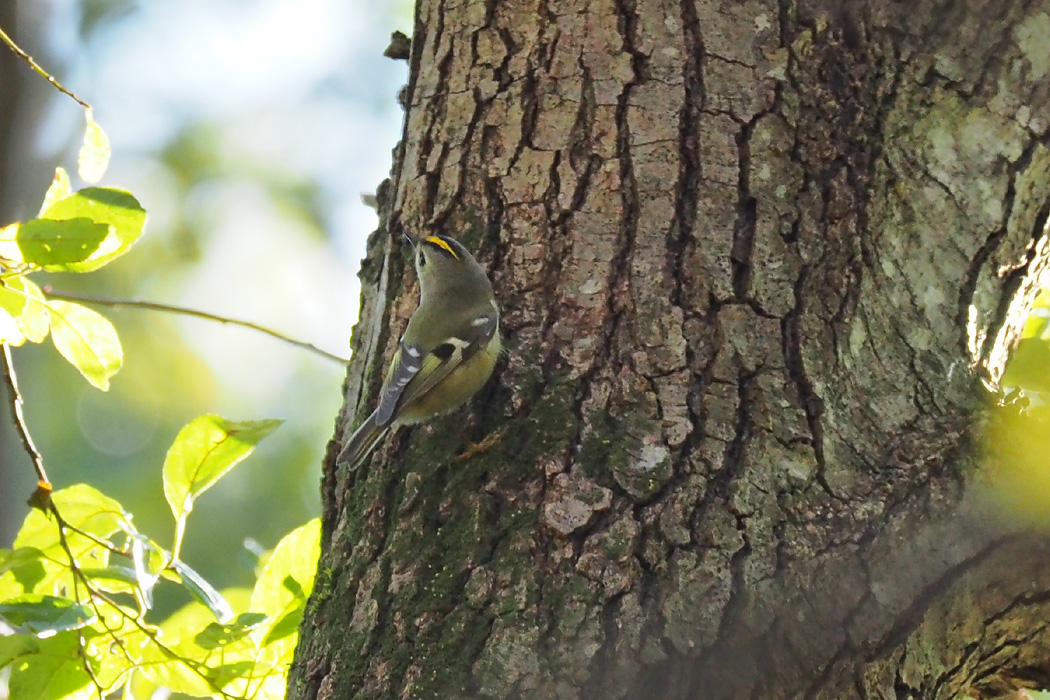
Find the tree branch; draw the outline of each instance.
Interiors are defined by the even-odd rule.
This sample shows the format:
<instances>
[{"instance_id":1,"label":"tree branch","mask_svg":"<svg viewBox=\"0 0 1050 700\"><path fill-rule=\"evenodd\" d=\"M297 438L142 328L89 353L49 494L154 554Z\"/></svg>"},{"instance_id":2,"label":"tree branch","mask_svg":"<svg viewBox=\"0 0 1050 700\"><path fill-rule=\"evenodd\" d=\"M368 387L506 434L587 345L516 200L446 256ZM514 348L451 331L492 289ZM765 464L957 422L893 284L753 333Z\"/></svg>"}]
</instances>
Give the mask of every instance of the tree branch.
<instances>
[{"instance_id":1,"label":"tree branch","mask_svg":"<svg viewBox=\"0 0 1050 700\"><path fill-rule=\"evenodd\" d=\"M0 39L17 55L28 63L36 73L43 77L57 89L71 98L86 109L91 109L91 105L80 98L70 90L66 88L44 69L29 55L14 42L9 35L0 28Z\"/></svg>"},{"instance_id":2,"label":"tree branch","mask_svg":"<svg viewBox=\"0 0 1050 700\"><path fill-rule=\"evenodd\" d=\"M267 335L299 348L307 350L331 360L345 364L349 360L326 351L306 342L297 340L272 329L250 322L225 317L203 311L172 305L133 299L110 299L85 295L70 294L57 291L47 284L42 290L51 298L69 301L77 301L114 308L137 308L165 312L199 318L220 323L247 328Z\"/></svg>"},{"instance_id":3,"label":"tree branch","mask_svg":"<svg viewBox=\"0 0 1050 700\"><path fill-rule=\"evenodd\" d=\"M42 457L34 444L25 421L22 408L23 402L18 386L11 355L9 343L0 343L4 368L4 378L8 391L9 400L16 428L20 436L25 450L33 462L38 478L38 489L30 499L30 504L39 507L46 502L46 496L50 494L51 486L44 468ZM45 498L38 506L37 499L42 497Z\"/></svg>"}]
</instances>

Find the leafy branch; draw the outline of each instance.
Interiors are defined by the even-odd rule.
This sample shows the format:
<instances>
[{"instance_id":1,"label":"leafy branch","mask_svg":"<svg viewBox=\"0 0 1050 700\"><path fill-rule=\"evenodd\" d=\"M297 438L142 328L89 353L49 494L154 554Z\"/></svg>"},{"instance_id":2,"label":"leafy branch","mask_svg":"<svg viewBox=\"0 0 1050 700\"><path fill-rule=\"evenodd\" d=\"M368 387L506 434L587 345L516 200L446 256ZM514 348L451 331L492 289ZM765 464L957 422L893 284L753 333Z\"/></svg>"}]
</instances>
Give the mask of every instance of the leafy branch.
<instances>
[{"instance_id":1,"label":"leafy branch","mask_svg":"<svg viewBox=\"0 0 1050 700\"><path fill-rule=\"evenodd\" d=\"M0 669L10 671L0 694L12 697L85 698L85 691L102 700L119 691L122 698L149 697L158 687L189 695L229 700L281 696L297 636L296 630L311 587L321 535L317 519L283 537L259 574L249 601L236 608L179 556L188 518L197 499L246 457L281 423L275 420L235 422L215 416L201 416L182 429L169 450L162 469L163 490L175 521L175 539L169 551L138 530L121 504L85 484L54 491L26 422L11 347L51 338L57 350L94 386L104 391L124 360L117 332L106 318L76 302L155 309L248 327L337 360L344 360L261 326L179 307L135 301L126 302L62 294L36 285L29 276L39 271L92 272L127 252L142 234L147 213L128 191L91 186L74 192L67 172L58 168L36 218L0 227L0 341L4 379L15 425L39 481L29 501L30 509L11 549L0 549ZM65 88L0 30L0 38L41 76L85 108L87 127L77 171L88 183L100 179L109 161L108 139L93 119L90 105ZM156 586L180 586L193 601L160 624L146 623Z\"/></svg>"},{"instance_id":2,"label":"leafy branch","mask_svg":"<svg viewBox=\"0 0 1050 700\"><path fill-rule=\"evenodd\" d=\"M122 606L118 604L107 594L94 586L79 565L65 534L66 530L77 531L64 521L53 501L49 506L51 516L55 518L60 544L66 556L74 582L74 598L78 603L81 598L78 588L83 587L89 604L94 614L94 619L102 625L105 635L109 636L131 668L137 661L128 651L125 641L106 620L106 611L115 611L122 619L147 637L156 648L172 661L181 662L224 698L233 699L211 679L198 663L191 659L185 659L161 641L156 629L142 622L142 613L132 615ZM78 651L85 671L100 698L105 696L108 686L97 675L91 665L92 658L87 654L83 628L78 633Z\"/></svg>"},{"instance_id":3,"label":"leafy branch","mask_svg":"<svg viewBox=\"0 0 1050 700\"><path fill-rule=\"evenodd\" d=\"M317 520L283 538L261 574L247 608L237 613L218 591L177 556L194 501L252 452L256 444L279 426L280 421L231 422L216 416L201 416L182 429L167 454L162 474L165 494L176 520L176 541L169 552L138 531L120 504L84 484L51 493L41 455L34 445L21 410L22 400L8 345L3 343L4 373L17 428L40 477L40 487L48 496L37 498L10 550L0 550L0 621L16 631L14 635L0 636L0 667L13 666L8 689L13 697L37 697L47 688L68 687L73 698L87 685L102 700L123 684L126 699L133 681L152 687L165 687L191 695L246 700L282 687L295 645L295 630L312 584L320 533ZM156 585L165 579L185 589L195 601L158 626L144 622ZM120 603L119 596L135 603Z\"/></svg>"}]
</instances>

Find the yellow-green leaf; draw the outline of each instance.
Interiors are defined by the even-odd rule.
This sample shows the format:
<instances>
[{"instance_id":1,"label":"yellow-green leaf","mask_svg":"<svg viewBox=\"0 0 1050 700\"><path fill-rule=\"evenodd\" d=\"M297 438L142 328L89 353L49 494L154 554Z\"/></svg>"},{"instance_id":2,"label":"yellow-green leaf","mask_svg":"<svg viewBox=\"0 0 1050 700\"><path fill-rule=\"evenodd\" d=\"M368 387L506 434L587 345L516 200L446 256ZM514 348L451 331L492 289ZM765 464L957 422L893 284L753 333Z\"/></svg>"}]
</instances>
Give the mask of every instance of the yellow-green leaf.
<instances>
[{"instance_id":1,"label":"yellow-green leaf","mask_svg":"<svg viewBox=\"0 0 1050 700\"><path fill-rule=\"evenodd\" d=\"M267 615L263 613L244 612L228 623L210 622L194 639L195 643L203 649L212 650L232 644L247 636L252 630L268 619Z\"/></svg>"},{"instance_id":2,"label":"yellow-green leaf","mask_svg":"<svg viewBox=\"0 0 1050 700\"><path fill-rule=\"evenodd\" d=\"M142 233L146 218L146 213L137 200L128 192L112 188L90 187L81 190L52 204L40 217L45 219L60 220L85 218L97 224L108 225L108 234L93 253L86 259L65 265L62 269L75 272L87 272L97 269L126 252Z\"/></svg>"},{"instance_id":3,"label":"yellow-green leaf","mask_svg":"<svg viewBox=\"0 0 1050 700\"><path fill-rule=\"evenodd\" d=\"M209 609L219 622L226 622L233 618L233 609L221 594L205 579L193 569L183 562L177 559L171 562L171 566L177 573L184 588L195 598Z\"/></svg>"},{"instance_id":4,"label":"yellow-green leaf","mask_svg":"<svg viewBox=\"0 0 1050 700\"><path fill-rule=\"evenodd\" d=\"M18 246L16 239L21 223L16 222L2 227L0 227L0 263L7 268L15 268L24 263L21 252Z\"/></svg>"},{"instance_id":5,"label":"yellow-green leaf","mask_svg":"<svg viewBox=\"0 0 1050 700\"><path fill-rule=\"evenodd\" d=\"M78 173L83 180L90 183L94 183L101 179L107 169L111 154L109 142L105 133L93 118L93 112L92 108L85 108L86 129L82 146L79 153L78 162Z\"/></svg>"},{"instance_id":6,"label":"yellow-green leaf","mask_svg":"<svg viewBox=\"0 0 1050 700\"><path fill-rule=\"evenodd\" d=\"M21 293L21 276L15 276L4 280L0 287L0 342L5 342L12 346L20 346L25 342L26 338L18 321L24 312L27 302L26 294Z\"/></svg>"},{"instance_id":7,"label":"yellow-green leaf","mask_svg":"<svg viewBox=\"0 0 1050 700\"><path fill-rule=\"evenodd\" d=\"M6 278L0 286L0 322L0 340L14 346L20 345L27 339L33 342L41 342L47 335L50 323L48 311L43 299L42 291L25 276L19 275Z\"/></svg>"},{"instance_id":8,"label":"yellow-green leaf","mask_svg":"<svg viewBox=\"0 0 1050 700\"><path fill-rule=\"evenodd\" d=\"M105 698L116 697L112 692L124 685L146 646L153 643L149 638L147 630L139 626L140 622L118 615L107 619L107 625L96 625L83 630L85 649L90 658L95 679L103 691ZM125 694L121 697L150 698L149 694L131 696ZM120 645L113 643L113 637L121 639ZM95 694L92 700L97 700L99 695Z\"/></svg>"},{"instance_id":9,"label":"yellow-green leaf","mask_svg":"<svg viewBox=\"0 0 1050 700\"><path fill-rule=\"evenodd\" d=\"M260 574L252 595L250 609L267 611L271 616L264 627L253 634L262 648L258 660L259 670L268 672L272 669L282 675L287 673L297 641L297 631L313 586L320 549L320 519L314 519L285 536L278 544Z\"/></svg>"},{"instance_id":10,"label":"yellow-green leaf","mask_svg":"<svg viewBox=\"0 0 1050 700\"><path fill-rule=\"evenodd\" d=\"M1019 340L1007 364L1002 379L1002 385L1010 387L1018 387L1027 391L1045 392L1050 391L1050 342L1039 337L1029 337Z\"/></svg>"},{"instance_id":11,"label":"yellow-green leaf","mask_svg":"<svg viewBox=\"0 0 1050 700\"><path fill-rule=\"evenodd\" d=\"M204 415L193 420L180 431L167 454L163 468L163 483L165 496L176 519L181 520L192 508L194 500L243 459L249 455L259 441L278 427L282 421L273 420L238 422L230 421L214 415Z\"/></svg>"},{"instance_id":12,"label":"yellow-green leaf","mask_svg":"<svg viewBox=\"0 0 1050 700\"><path fill-rule=\"evenodd\" d=\"M28 340L35 343L40 343L46 338L50 330L50 315L41 289L33 282L23 275L7 283L13 289L22 292L26 298L26 304L18 321L23 333Z\"/></svg>"},{"instance_id":13,"label":"yellow-green leaf","mask_svg":"<svg viewBox=\"0 0 1050 700\"><path fill-rule=\"evenodd\" d=\"M97 252L100 246L110 233L110 226L104 223L98 223L84 217L78 217L63 220L45 219L32 219L20 224L16 237L23 261L49 271L61 271L74 270Z\"/></svg>"},{"instance_id":14,"label":"yellow-green leaf","mask_svg":"<svg viewBox=\"0 0 1050 700\"><path fill-rule=\"evenodd\" d=\"M42 216L45 211L56 202L69 196L72 192L70 180L69 176L65 169L57 166L52 183L46 193L42 204L38 216Z\"/></svg>"},{"instance_id":15,"label":"yellow-green leaf","mask_svg":"<svg viewBox=\"0 0 1050 700\"><path fill-rule=\"evenodd\" d=\"M11 668L11 675L7 682L8 697L20 700L85 700L94 697L94 689L90 684L91 678L84 669L84 662L79 653L77 633L64 633L42 640L36 640L35 648L24 648ZM25 646L17 635L3 639Z\"/></svg>"},{"instance_id":16,"label":"yellow-green leaf","mask_svg":"<svg viewBox=\"0 0 1050 700\"><path fill-rule=\"evenodd\" d=\"M320 519L315 518L286 535L277 545L267 560L253 591L250 604L251 610L266 610L274 614L290 606L305 604L312 589L318 558L320 554Z\"/></svg>"},{"instance_id":17,"label":"yellow-green leaf","mask_svg":"<svg viewBox=\"0 0 1050 700\"><path fill-rule=\"evenodd\" d=\"M157 685L198 697L210 697L217 687L194 670L194 666L208 675L214 672L208 668L209 651L198 646L194 640L197 633L214 620L206 606L193 602L178 610L160 625L162 638L166 649L161 649L155 644L146 645L142 650L140 665L141 672L150 680ZM174 658L167 650L175 652Z\"/></svg>"},{"instance_id":18,"label":"yellow-green leaf","mask_svg":"<svg viewBox=\"0 0 1050 700\"><path fill-rule=\"evenodd\" d=\"M52 495L52 500L66 523L80 531L86 533L99 540L104 540L121 529L122 524L128 517L120 503L86 484L78 484L56 491ZM15 547L33 547L43 550L60 545L60 533L52 517L37 510L30 510L14 542Z\"/></svg>"},{"instance_id":19,"label":"yellow-green leaf","mask_svg":"<svg viewBox=\"0 0 1050 700\"><path fill-rule=\"evenodd\" d=\"M0 601L0 619L19 632L32 634L45 638L60 632L78 629L93 623L97 619L91 608L66 598L40 594L27 594L13 599Z\"/></svg>"},{"instance_id":20,"label":"yellow-green leaf","mask_svg":"<svg viewBox=\"0 0 1050 700\"><path fill-rule=\"evenodd\" d=\"M20 314L21 310L13 310L7 305L11 302L17 302L13 295L5 289L0 288L0 342L9 344L14 347L22 346L26 339L22 331L13 314L17 313Z\"/></svg>"},{"instance_id":21,"label":"yellow-green leaf","mask_svg":"<svg viewBox=\"0 0 1050 700\"><path fill-rule=\"evenodd\" d=\"M109 564L109 548L99 543L106 541L117 531L126 529L128 518L119 503L87 485L79 484L52 493L52 500L67 523L74 528L67 530L62 538L54 518L36 509L30 509L15 540L15 548L34 548L43 552L38 561L42 567L24 567L17 572L13 571L0 577L0 593L11 593L20 588L27 593L52 593L56 591L72 591L76 585L69 569L68 549L81 567L103 567ZM12 583L9 578L14 573L18 579Z\"/></svg>"},{"instance_id":22,"label":"yellow-green leaf","mask_svg":"<svg viewBox=\"0 0 1050 700\"><path fill-rule=\"evenodd\" d=\"M52 300L48 302L51 320L52 339L60 354L75 367L93 385L102 390L108 390L109 380L122 366L122 350L117 333L111 323L101 315L83 306L69 302Z\"/></svg>"}]
</instances>

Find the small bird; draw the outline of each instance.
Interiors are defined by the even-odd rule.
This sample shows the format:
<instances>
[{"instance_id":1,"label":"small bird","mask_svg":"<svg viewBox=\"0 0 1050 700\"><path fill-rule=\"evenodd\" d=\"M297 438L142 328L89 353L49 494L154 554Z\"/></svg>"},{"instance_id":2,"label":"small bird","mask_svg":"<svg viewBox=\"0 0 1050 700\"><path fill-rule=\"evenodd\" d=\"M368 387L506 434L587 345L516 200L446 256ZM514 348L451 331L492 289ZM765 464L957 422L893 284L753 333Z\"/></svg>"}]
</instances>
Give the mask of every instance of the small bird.
<instances>
[{"instance_id":1,"label":"small bird","mask_svg":"<svg viewBox=\"0 0 1050 700\"><path fill-rule=\"evenodd\" d=\"M490 280L475 258L458 241L443 235L416 237L406 234L414 249L416 270L420 285L420 300L417 308L410 319L386 374L378 406L348 439L336 462L355 469L363 463L391 428L420 422L459 407L481 388L490 377L500 353L499 312Z\"/></svg>"}]
</instances>

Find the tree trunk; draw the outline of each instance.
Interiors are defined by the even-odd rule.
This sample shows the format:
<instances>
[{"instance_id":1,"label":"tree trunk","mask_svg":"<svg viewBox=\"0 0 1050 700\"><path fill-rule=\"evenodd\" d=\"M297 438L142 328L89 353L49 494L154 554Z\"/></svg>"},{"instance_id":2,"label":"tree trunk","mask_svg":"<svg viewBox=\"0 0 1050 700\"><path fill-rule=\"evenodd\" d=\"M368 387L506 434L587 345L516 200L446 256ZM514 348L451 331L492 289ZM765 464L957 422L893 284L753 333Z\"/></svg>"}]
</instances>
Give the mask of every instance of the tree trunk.
<instances>
[{"instance_id":1,"label":"tree trunk","mask_svg":"<svg viewBox=\"0 0 1050 700\"><path fill-rule=\"evenodd\" d=\"M1050 548L1037 536L1007 530L975 491L982 442L975 421L1046 265L1050 178L1050 2L1020 0L812 3L764 0L570 0L537 2L418 0L405 130L362 274L365 288L341 417L324 467L324 549L289 688L289 698L944 698L994 695L1028 683L1050 685L1046 625L1050 617ZM414 278L397 231L446 233L462 240L491 271L510 348L492 383L462 411L389 438L368 467L351 474L333 463L341 441L374 405L382 371L417 297ZM462 460L470 444L496 433L496 445Z\"/></svg>"}]
</instances>

